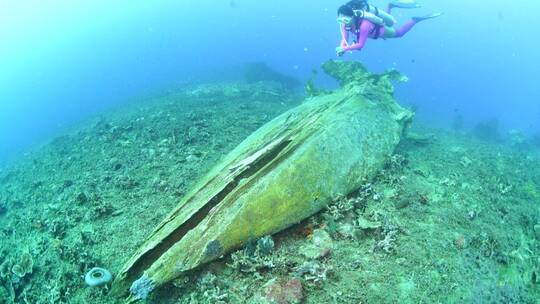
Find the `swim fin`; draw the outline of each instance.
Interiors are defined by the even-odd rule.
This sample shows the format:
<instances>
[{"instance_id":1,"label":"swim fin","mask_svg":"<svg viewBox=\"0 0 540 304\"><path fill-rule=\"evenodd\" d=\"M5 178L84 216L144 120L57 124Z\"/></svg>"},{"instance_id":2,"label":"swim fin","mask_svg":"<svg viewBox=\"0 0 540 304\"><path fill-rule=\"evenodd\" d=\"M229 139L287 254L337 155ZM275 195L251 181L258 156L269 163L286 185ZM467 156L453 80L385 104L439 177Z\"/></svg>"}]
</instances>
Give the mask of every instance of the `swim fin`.
<instances>
[{"instance_id":1,"label":"swim fin","mask_svg":"<svg viewBox=\"0 0 540 304\"><path fill-rule=\"evenodd\" d=\"M423 21L425 20L432 19L438 17L442 15L442 13L432 13L434 14L429 14L429 15L413 17L412 19L417 22Z\"/></svg>"},{"instance_id":2,"label":"swim fin","mask_svg":"<svg viewBox=\"0 0 540 304\"><path fill-rule=\"evenodd\" d=\"M405 1L401 0L403 1L391 1L390 4L391 7L402 8L406 9L411 8L419 8L422 6L417 3L417 2L413 0Z\"/></svg>"}]
</instances>

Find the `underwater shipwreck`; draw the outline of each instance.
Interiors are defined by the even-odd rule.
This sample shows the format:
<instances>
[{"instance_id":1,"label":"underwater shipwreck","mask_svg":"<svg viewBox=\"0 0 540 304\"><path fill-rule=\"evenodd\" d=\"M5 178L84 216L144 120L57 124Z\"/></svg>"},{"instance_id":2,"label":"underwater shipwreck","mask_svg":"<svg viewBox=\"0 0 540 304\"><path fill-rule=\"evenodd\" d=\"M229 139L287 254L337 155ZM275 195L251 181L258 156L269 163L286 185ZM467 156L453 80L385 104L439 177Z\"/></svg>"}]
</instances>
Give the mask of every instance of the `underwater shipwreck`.
<instances>
[{"instance_id":1,"label":"underwater shipwreck","mask_svg":"<svg viewBox=\"0 0 540 304\"><path fill-rule=\"evenodd\" d=\"M499 142L494 122L474 128L436 129L413 117L414 113L399 106L393 96L392 82L408 80L393 69L381 74L370 73L358 62L328 61L322 68L341 85L334 92L316 88L311 79L306 86L307 96L273 81L287 78L273 76L262 81L195 84L91 119L0 171L0 303L113 303L136 302L172 304L225 303L538 303L540 276L540 152L533 144L525 145L519 136L507 144Z\"/></svg>"},{"instance_id":2,"label":"underwater shipwreck","mask_svg":"<svg viewBox=\"0 0 540 304\"><path fill-rule=\"evenodd\" d=\"M358 189L377 174L393 152L413 117L412 112L399 106L393 96L392 80L402 81L407 79L394 70L381 74L370 74L360 63L331 60L322 65L323 70L338 81L341 87L333 92L316 91L300 105L280 115L263 126L247 138L231 152L192 188L163 220L117 274L112 287L113 294L120 297L128 296L134 300L146 298L153 290L211 261L215 260L253 240L279 232L317 213L337 197L344 196Z\"/></svg>"}]
</instances>

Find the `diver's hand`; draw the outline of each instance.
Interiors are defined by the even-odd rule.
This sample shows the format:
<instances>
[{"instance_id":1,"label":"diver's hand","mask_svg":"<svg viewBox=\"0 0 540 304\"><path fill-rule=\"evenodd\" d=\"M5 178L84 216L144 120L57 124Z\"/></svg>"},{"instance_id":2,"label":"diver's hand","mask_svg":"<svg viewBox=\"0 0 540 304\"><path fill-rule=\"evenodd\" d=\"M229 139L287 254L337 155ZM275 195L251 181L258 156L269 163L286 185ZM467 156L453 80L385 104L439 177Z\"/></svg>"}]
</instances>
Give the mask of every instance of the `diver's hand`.
<instances>
[{"instance_id":1,"label":"diver's hand","mask_svg":"<svg viewBox=\"0 0 540 304\"><path fill-rule=\"evenodd\" d=\"M336 52L337 56L341 57L345 52L344 48L340 46L336 47Z\"/></svg>"}]
</instances>

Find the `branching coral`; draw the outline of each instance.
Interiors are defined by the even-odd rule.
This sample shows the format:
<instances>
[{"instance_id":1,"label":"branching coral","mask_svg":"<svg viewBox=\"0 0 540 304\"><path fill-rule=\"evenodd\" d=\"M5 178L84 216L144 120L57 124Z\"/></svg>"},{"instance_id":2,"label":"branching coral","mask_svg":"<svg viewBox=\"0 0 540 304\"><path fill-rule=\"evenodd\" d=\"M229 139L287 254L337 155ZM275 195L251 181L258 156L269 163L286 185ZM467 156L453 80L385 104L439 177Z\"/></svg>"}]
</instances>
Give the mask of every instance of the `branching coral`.
<instances>
[{"instance_id":1,"label":"branching coral","mask_svg":"<svg viewBox=\"0 0 540 304\"><path fill-rule=\"evenodd\" d=\"M242 249L231 254L232 263L228 264L228 266L241 272L246 273L253 273L265 269L271 269L275 267L275 260L271 253L274 248L274 243L271 236L265 236L257 241L256 243L251 242Z\"/></svg>"},{"instance_id":2,"label":"branching coral","mask_svg":"<svg viewBox=\"0 0 540 304\"><path fill-rule=\"evenodd\" d=\"M374 248L373 246L373 251L381 250L388 254L389 253L393 252L399 231L399 227L396 225L388 221L385 221L382 228L382 234L381 232L382 239L375 243Z\"/></svg>"},{"instance_id":3,"label":"branching coral","mask_svg":"<svg viewBox=\"0 0 540 304\"><path fill-rule=\"evenodd\" d=\"M307 282L312 283L320 283L326 281L333 271L333 267L329 265L322 264L316 261L306 261L302 265L295 268L296 275L303 277Z\"/></svg>"}]
</instances>

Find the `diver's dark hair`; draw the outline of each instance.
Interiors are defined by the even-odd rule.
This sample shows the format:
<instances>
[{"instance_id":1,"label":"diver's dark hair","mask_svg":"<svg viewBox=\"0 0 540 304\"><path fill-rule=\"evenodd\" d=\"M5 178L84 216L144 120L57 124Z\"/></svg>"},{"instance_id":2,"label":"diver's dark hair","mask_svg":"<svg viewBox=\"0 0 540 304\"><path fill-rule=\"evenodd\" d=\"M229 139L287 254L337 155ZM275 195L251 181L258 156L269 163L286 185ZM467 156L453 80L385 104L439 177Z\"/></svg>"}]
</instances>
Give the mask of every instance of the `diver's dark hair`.
<instances>
[{"instance_id":1,"label":"diver's dark hair","mask_svg":"<svg viewBox=\"0 0 540 304\"><path fill-rule=\"evenodd\" d=\"M342 15L352 17L356 16L355 15L354 11L357 10L364 10L367 6L367 1L365 0L351 0L344 5L340 6L338 10L338 15Z\"/></svg>"},{"instance_id":2,"label":"diver's dark hair","mask_svg":"<svg viewBox=\"0 0 540 304\"><path fill-rule=\"evenodd\" d=\"M339 7L338 12L338 16L341 15L350 17L354 17L354 12L352 8L346 5L343 5Z\"/></svg>"},{"instance_id":3,"label":"diver's dark hair","mask_svg":"<svg viewBox=\"0 0 540 304\"><path fill-rule=\"evenodd\" d=\"M367 6L367 0L350 0L346 5L350 7L354 10L362 10L366 8Z\"/></svg>"}]
</instances>

